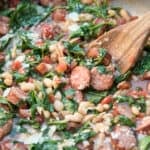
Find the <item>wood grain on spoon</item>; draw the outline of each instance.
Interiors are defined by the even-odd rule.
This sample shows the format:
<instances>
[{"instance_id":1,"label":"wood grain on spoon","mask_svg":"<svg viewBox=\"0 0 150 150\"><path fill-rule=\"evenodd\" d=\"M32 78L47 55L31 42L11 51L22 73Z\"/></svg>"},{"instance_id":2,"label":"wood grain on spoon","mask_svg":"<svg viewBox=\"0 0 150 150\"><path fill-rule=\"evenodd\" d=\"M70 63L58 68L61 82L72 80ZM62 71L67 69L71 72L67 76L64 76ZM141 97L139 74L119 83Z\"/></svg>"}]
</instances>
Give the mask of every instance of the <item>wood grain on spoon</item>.
<instances>
[{"instance_id":1,"label":"wood grain on spoon","mask_svg":"<svg viewBox=\"0 0 150 150\"><path fill-rule=\"evenodd\" d=\"M113 58L117 64L119 68L121 73L125 73L127 71L132 67L133 67L140 55L146 41L149 35L150 31L150 11L143 16L138 19L117 27L107 32L103 35L99 37L94 41L90 43L88 48L95 47L100 47L105 48L108 52Z\"/></svg>"}]
</instances>

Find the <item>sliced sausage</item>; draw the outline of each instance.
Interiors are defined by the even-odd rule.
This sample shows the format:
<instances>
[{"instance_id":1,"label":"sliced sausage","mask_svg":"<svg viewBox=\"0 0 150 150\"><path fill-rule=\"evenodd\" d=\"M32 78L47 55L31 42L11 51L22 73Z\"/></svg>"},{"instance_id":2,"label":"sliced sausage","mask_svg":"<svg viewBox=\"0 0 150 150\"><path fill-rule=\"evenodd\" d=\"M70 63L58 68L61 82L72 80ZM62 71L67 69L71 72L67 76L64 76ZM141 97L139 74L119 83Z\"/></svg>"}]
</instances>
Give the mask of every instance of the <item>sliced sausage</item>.
<instances>
[{"instance_id":1,"label":"sliced sausage","mask_svg":"<svg viewBox=\"0 0 150 150\"><path fill-rule=\"evenodd\" d=\"M11 118L10 120L9 120L1 127L0 128L0 140L10 132L12 128L13 122Z\"/></svg>"},{"instance_id":2,"label":"sliced sausage","mask_svg":"<svg viewBox=\"0 0 150 150\"><path fill-rule=\"evenodd\" d=\"M112 143L112 144L115 149L116 150L130 150L134 148L135 148L136 144L136 140L135 136L133 132L129 127L125 126L116 126L114 131L111 133Z\"/></svg>"},{"instance_id":3,"label":"sliced sausage","mask_svg":"<svg viewBox=\"0 0 150 150\"><path fill-rule=\"evenodd\" d=\"M22 99L25 99L27 95L26 94L26 93L19 88L17 87L12 87L10 90L10 91L7 97L8 101L15 105Z\"/></svg>"},{"instance_id":4,"label":"sliced sausage","mask_svg":"<svg viewBox=\"0 0 150 150\"><path fill-rule=\"evenodd\" d=\"M76 67L72 70L70 79L71 83L71 85L74 89L81 90L82 90L89 86L90 82L90 72L86 67L82 66L78 66Z\"/></svg>"},{"instance_id":5,"label":"sliced sausage","mask_svg":"<svg viewBox=\"0 0 150 150\"><path fill-rule=\"evenodd\" d=\"M105 90L106 90L110 89L113 84L114 78L113 80L113 75L109 74L103 74L99 73L97 69L95 68L94 67L91 71L91 86L95 89L100 91Z\"/></svg>"},{"instance_id":6,"label":"sliced sausage","mask_svg":"<svg viewBox=\"0 0 150 150\"><path fill-rule=\"evenodd\" d=\"M118 103L115 107L115 109L117 112L118 113L121 115L123 115L131 119L133 118L132 110L131 110L130 106L126 103L120 103L119 105Z\"/></svg>"},{"instance_id":7,"label":"sliced sausage","mask_svg":"<svg viewBox=\"0 0 150 150\"><path fill-rule=\"evenodd\" d=\"M142 118L142 121L141 119L139 124L137 124L136 130L139 131L148 131L149 130L150 132L150 116L145 116L147 117Z\"/></svg>"}]
</instances>

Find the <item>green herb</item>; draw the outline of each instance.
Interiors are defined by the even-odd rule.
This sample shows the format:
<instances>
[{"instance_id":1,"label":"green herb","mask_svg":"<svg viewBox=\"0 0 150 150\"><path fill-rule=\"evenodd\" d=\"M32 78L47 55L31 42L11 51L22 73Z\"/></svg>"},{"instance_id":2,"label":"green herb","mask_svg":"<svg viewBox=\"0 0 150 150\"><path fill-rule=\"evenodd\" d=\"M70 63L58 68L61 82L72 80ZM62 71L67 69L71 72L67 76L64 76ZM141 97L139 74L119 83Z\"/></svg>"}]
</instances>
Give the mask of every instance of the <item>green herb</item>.
<instances>
[{"instance_id":1,"label":"green herb","mask_svg":"<svg viewBox=\"0 0 150 150\"><path fill-rule=\"evenodd\" d=\"M27 75L25 74L23 74L16 72L14 74L13 72L13 77L16 83L17 82L18 83L26 80L27 79Z\"/></svg>"},{"instance_id":2,"label":"green herb","mask_svg":"<svg viewBox=\"0 0 150 150\"><path fill-rule=\"evenodd\" d=\"M114 99L116 99L118 103L127 103L132 106L133 105L134 105L139 108L141 112L145 112L146 110L146 106L145 99L142 97L141 97L137 99L136 100L129 96L118 96Z\"/></svg>"},{"instance_id":3,"label":"green herb","mask_svg":"<svg viewBox=\"0 0 150 150\"><path fill-rule=\"evenodd\" d=\"M65 110L68 110L69 112L73 112L77 111L78 105L76 101L74 100L69 100L65 98L63 98L62 101L64 105Z\"/></svg>"},{"instance_id":4,"label":"green herb","mask_svg":"<svg viewBox=\"0 0 150 150\"><path fill-rule=\"evenodd\" d=\"M118 124L118 123L122 125L125 125L130 127L134 127L135 125L135 123L129 118L123 115L118 115L120 116L115 117L113 121L113 124Z\"/></svg>"},{"instance_id":5,"label":"green herb","mask_svg":"<svg viewBox=\"0 0 150 150\"><path fill-rule=\"evenodd\" d=\"M85 56L85 52L83 48L80 48L82 47L78 44L74 43L70 43L65 41L64 44L65 48L67 49L69 53L74 55L77 56Z\"/></svg>"},{"instance_id":6,"label":"green herb","mask_svg":"<svg viewBox=\"0 0 150 150\"><path fill-rule=\"evenodd\" d=\"M29 27L33 25L37 24L47 17L50 13L51 12L51 8L45 8L41 6L31 3L27 2L24 2L20 3L14 11L14 12L11 13L10 18L10 26L13 30L17 30L21 28L22 27Z\"/></svg>"},{"instance_id":7,"label":"green herb","mask_svg":"<svg viewBox=\"0 0 150 150\"><path fill-rule=\"evenodd\" d=\"M87 91L86 93L85 91L85 96L87 100L95 104L98 104L103 98L107 96L108 92L106 91L101 92L93 91Z\"/></svg>"},{"instance_id":8,"label":"green herb","mask_svg":"<svg viewBox=\"0 0 150 150\"><path fill-rule=\"evenodd\" d=\"M138 61L133 69L133 73L138 74L143 74L145 72L150 71L150 52L146 52L148 53L144 56Z\"/></svg>"},{"instance_id":9,"label":"green herb","mask_svg":"<svg viewBox=\"0 0 150 150\"><path fill-rule=\"evenodd\" d=\"M139 150L149 150L150 146L150 136L146 136L140 140L139 143Z\"/></svg>"}]
</instances>

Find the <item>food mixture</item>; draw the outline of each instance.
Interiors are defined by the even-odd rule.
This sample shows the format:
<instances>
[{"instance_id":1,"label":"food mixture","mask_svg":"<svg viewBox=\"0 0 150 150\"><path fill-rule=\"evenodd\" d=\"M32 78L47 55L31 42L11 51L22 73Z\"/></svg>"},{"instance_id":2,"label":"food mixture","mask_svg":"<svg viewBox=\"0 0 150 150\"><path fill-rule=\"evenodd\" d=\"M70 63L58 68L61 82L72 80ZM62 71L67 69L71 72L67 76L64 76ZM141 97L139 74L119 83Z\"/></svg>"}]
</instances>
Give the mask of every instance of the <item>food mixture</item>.
<instances>
[{"instance_id":1,"label":"food mixture","mask_svg":"<svg viewBox=\"0 0 150 150\"><path fill-rule=\"evenodd\" d=\"M88 48L92 41L113 28L134 20L139 17L133 16L122 8L110 6L108 0L37 0L33 1L27 0L11 0L8 2L1 0L0 5L1 9L0 14L0 150L150 150L150 44L147 42L139 59L132 69L123 74L119 73L119 69L110 54L102 47L94 47Z\"/></svg>"}]
</instances>

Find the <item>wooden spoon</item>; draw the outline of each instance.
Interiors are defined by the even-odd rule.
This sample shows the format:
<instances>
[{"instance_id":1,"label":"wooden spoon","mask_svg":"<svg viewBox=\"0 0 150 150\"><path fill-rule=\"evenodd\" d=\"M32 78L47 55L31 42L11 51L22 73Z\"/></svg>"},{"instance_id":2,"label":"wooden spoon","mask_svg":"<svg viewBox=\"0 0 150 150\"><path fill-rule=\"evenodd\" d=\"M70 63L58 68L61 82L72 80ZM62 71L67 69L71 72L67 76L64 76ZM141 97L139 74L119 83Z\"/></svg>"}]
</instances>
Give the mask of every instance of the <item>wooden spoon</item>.
<instances>
[{"instance_id":1,"label":"wooden spoon","mask_svg":"<svg viewBox=\"0 0 150 150\"><path fill-rule=\"evenodd\" d=\"M137 60L139 58L144 45L149 35L150 31L150 11L143 16L138 19L135 20L130 22L123 25L121 25L107 32L101 36L99 37L94 41L90 43L88 48L97 47L105 48L112 57L118 66L119 69L121 73L125 73L127 71L132 67L133 67Z\"/></svg>"}]
</instances>

